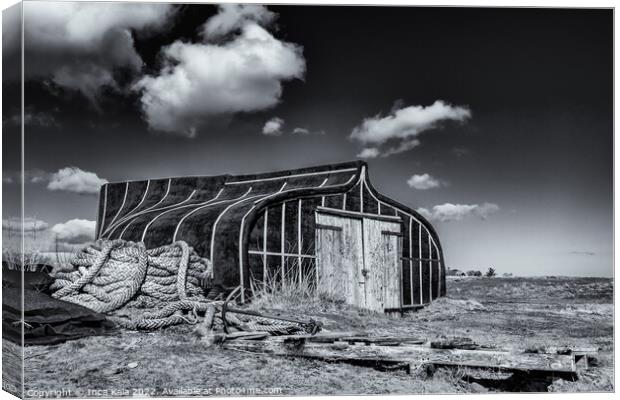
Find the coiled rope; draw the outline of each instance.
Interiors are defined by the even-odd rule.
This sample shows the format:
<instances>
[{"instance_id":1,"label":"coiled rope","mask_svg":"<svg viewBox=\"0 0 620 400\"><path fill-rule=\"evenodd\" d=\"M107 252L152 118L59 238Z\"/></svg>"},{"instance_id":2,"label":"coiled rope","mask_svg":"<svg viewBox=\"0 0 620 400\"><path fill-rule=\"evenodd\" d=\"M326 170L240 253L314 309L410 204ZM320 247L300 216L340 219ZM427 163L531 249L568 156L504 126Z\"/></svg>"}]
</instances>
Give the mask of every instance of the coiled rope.
<instances>
[{"instance_id":1,"label":"coiled rope","mask_svg":"<svg viewBox=\"0 0 620 400\"><path fill-rule=\"evenodd\" d=\"M179 241L169 245L147 250L142 242L137 243L120 240L99 240L84 248L71 260L73 271L57 271L53 276L55 280L51 287L52 297L84 306L98 312L107 314L109 319L124 328L138 330L152 330L179 324L197 324L199 314L204 315L210 308L209 324L213 327L223 327L223 322L217 313L224 302L209 300L205 297L203 289L213 277L212 264L206 259L201 257L185 242ZM227 323L239 330L268 332L272 334L304 333L299 324L263 317L251 317L247 315L228 313L226 317Z\"/></svg>"},{"instance_id":2,"label":"coiled rope","mask_svg":"<svg viewBox=\"0 0 620 400\"><path fill-rule=\"evenodd\" d=\"M212 278L213 271L209 261L201 257L182 240L169 245L147 250L142 243L129 242L122 240L100 240L81 250L71 262L75 270L69 272L61 271L54 274L55 281L50 287L54 298L78 304L99 312L109 314L109 318L121 326L130 329L156 329L183 323L197 323L197 312L205 312L209 306L221 303L207 300L203 294L202 283Z\"/></svg>"}]
</instances>

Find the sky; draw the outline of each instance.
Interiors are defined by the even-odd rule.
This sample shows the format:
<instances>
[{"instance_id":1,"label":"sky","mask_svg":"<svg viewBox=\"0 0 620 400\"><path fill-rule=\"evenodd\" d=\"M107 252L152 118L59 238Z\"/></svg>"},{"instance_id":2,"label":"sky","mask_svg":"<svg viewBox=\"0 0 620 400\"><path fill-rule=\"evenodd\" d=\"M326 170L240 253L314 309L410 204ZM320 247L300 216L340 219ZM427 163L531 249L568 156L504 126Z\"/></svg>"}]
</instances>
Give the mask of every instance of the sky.
<instances>
[{"instance_id":1,"label":"sky","mask_svg":"<svg viewBox=\"0 0 620 400\"><path fill-rule=\"evenodd\" d=\"M40 235L58 235L69 244L85 240L93 229L101 183L173 176L257 173L360 159L368 161L370 179L379 191L421 212L433 223L441 239L447 266L467 270L492 268L517 275L612 276L613 272L613 71L612 10L518 9L326 6L234 6L126 3L25 3L25 208L26 224ZM19 33L5 10L3 29L4 74L3 79L3 228L9 226L8 217L19 214L19 62Z\"/></svg>"}]
</instances>

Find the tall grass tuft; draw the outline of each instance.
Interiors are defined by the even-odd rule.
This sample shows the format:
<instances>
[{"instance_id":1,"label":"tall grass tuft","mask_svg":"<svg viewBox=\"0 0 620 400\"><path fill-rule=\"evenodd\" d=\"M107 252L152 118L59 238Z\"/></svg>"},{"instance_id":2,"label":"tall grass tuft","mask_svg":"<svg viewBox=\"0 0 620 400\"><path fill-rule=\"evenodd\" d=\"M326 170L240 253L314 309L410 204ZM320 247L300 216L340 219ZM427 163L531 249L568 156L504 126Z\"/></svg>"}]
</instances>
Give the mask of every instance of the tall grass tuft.
<instances>
[{"instance_id":1,"label":"tall grass tuft","mask_svg":"<svg viewBox=\"0 0 620 400\"><path fill-rule=\"evenodd\" d=\"M18 250L10 249L3 249L2 256L3 267L4 267L10 270L21 271L36 271L37 265L42 263L46 260L39 251L26 249L23 254L23 264L22 261L22 253Z\"/></svg>"},{"instance_id":2,"label":"tall grass tuft","mask_svg":"<svg viewBox=\"0 0 620 400\"><path fill-rule=\"evenodd\" d=\"M302 309L310 311L323 311L340 307L344 304L344 299L319 289L317 283L314 261L311 261L307 269L311 273L299 274L300 266L296 260L288 271L277 270L270 273L261 281L253 279L251 283L252 300L249 307L257 309Z\"/></svg>"}]
</instances>

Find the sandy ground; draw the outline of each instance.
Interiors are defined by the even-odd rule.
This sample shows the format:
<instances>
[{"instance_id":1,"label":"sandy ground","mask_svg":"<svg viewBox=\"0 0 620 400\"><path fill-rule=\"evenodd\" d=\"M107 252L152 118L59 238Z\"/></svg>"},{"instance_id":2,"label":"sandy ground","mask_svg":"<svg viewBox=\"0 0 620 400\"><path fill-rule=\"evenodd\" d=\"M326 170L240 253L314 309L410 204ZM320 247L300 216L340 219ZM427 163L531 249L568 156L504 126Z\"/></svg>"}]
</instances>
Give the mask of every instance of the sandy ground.
<instances>
[{"instance_id":1,"label":"sandy ground","mask_svg":"<svg viewBox=\"0 0 620 400\"><path fill-rule=\"evenodd\" d=\"M402 317L391 317L363 312L344 305L322 302L288 305L288 315L310 315L322 321L328 330L364 331L372 334L411 335L432 339L443 337L466 336L483 345L520 350L545 346L596 346L601 349L592 369L580 372L578 380L573 382L558 379L542 382L513 381L509 384L489 385L468 378L468 371L439 369L432 377L424 379L400 371L382 372L369 368L243 353L207 346L193 326L181 326L151 333L125 331L112 337L92 337L53 346L32 346L25 349L25 394L29 397L72 396L87 397L201 395L265 395L454 393L531 390L570 391L613 391L613 281L609 279L586 278L461 278L448 280L448 296L417 312ZM278 312L278 302L257 304L255 308ZM13 344L3 341L4 353L19 351Z\"/></svg>"}]
</instances>

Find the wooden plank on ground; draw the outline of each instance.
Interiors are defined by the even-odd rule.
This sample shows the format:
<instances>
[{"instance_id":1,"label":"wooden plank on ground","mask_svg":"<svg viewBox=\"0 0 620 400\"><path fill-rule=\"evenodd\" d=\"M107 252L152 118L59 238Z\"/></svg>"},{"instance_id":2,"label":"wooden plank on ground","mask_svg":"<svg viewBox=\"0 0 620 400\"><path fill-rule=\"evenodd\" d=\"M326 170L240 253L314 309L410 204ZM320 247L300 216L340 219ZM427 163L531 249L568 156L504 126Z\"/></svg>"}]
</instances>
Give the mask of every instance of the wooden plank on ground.
<instances>
[{"instance_id":1,"label":"wooden plank on ground","mask_svg":"<svg viewBox=\"0 0 620 400\"><path fill-rule=\"evenodd\" d=\"M345 337L358 336L363 336L366 334L362 332L350 332L323 332L313 335L308 334L306 335L291 335L281 336L277 337L285 341L297 342L299 341L319 343L332 343ZM274 340L278 340L275 337Z\"/></svg>"},{"instance_id":2,"label":"wooden plank on ground","mask_svg":"<svg viewBox=\"0 0 620 400\"><path fill-rule=\"evenodd\" d=\"M286 356L318 359L330 362L346 362L372 366L392 363L397 364L404 362L415 365L432 364L436 366L446 366L495 369L509 371L536 372L567 372L572 373L576 371L573 355L541 354L515 354L507 352L483 350L435 349L423 346L407 345L390 347L372 345L366 346L341 346L336 347L337 342L333 344L315 343L286 343L281 340L268 340L257 342L240 340L222 344L224 348L281 356Z\"/></svg>"},{"instance_id":3,"label":"wooden plank on ground","mask_svg":"<svg viewBox=\"0 0 620 400\"><path fill-rule=\"evenodd\" d=\"M375 336L377 337L369 336L346 336L337 340L353 343L378 344L394 343L405 344L422 344L426 342L426 339L417 337L399 336Z\"/></svg>"},{"instance_id":4,"label":"wooden plank on ground","mask_svg":"<svg viewBox=\"0 0 620 400\"><path fill-rule=\"evenodd\" d=\"M551 347L547 347L539 349L533 352L541 353L556 354L569 354L582 355L589 354L594 355L598 353L599 349L598 347L581 347L559 346L553 346Z\"/></svg>"},{"instance_id":5,"label":"wooden plank on ground","mask_svg":"<svg viewBox=\"0 0 620 400\"><path fill-rule=\"evenodd\" d=\"M474 342L471 338L461 337L457 337L455 338L445 339L441 340L433 341L429 344L431 348L440 349L453 349L474 350L482 347Z\"/></svg>"},{"instance_id":6,"label":"wooden plank on ground","mask_svg":"<svg viewBox=\"0 0 620 400\"><path fill-rule=\"evenodd\" d=\"M225 335L224 340L234 340L238 339L251 340L260 340L268 338L271 334L268 332L255 331L253 332L236 332Z\"/></svg>"}]
</instances>

